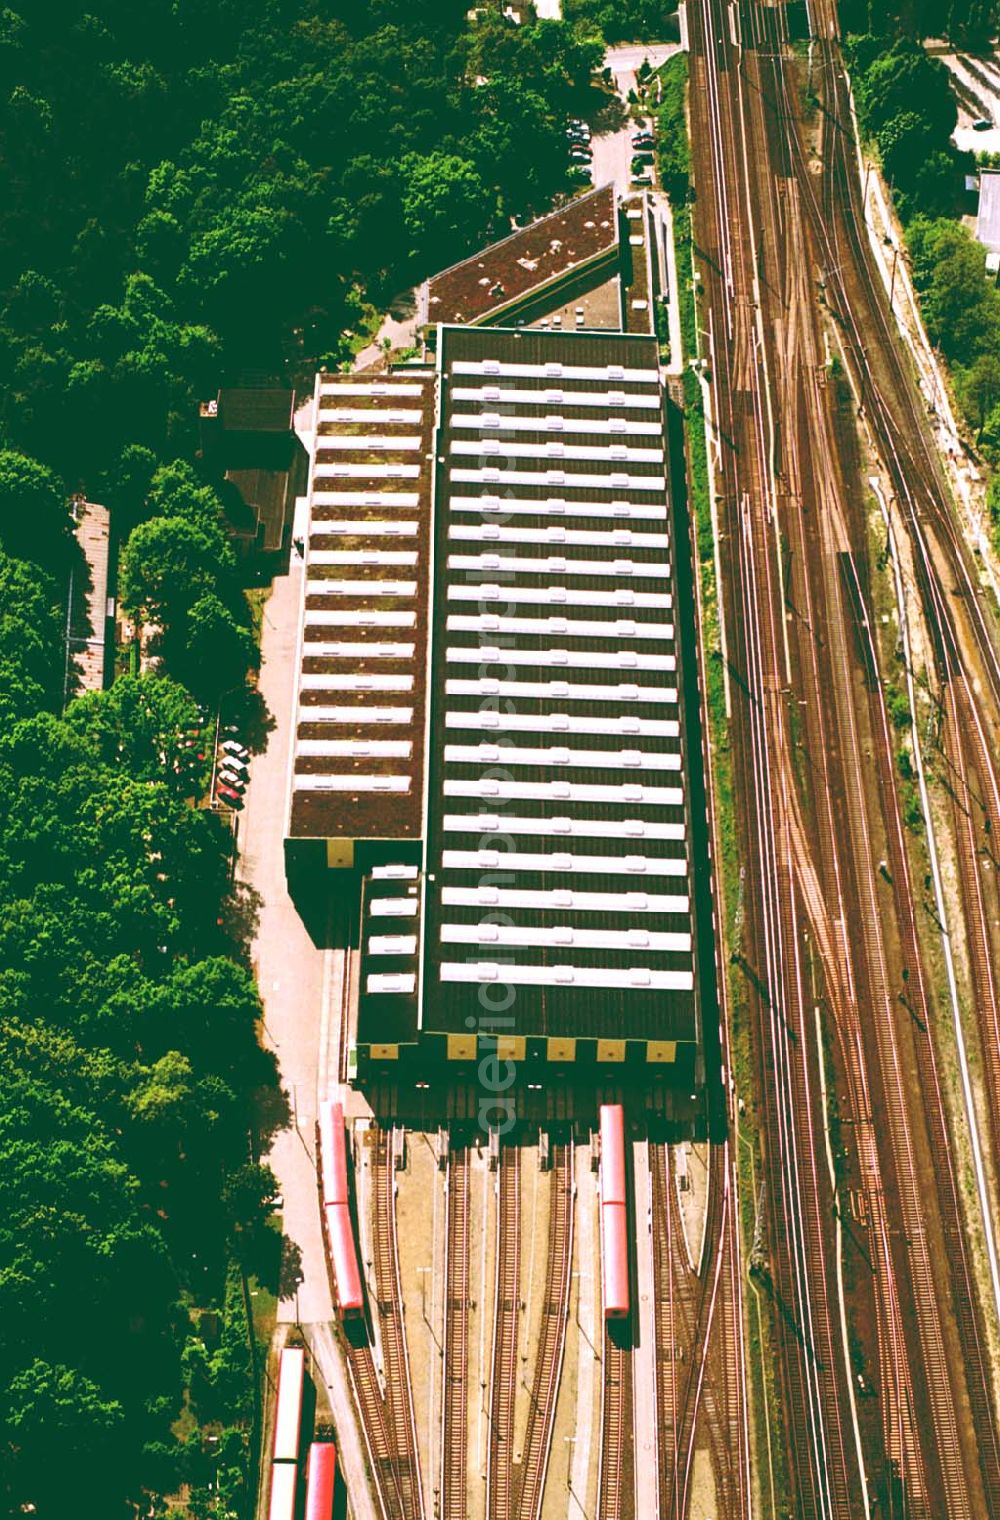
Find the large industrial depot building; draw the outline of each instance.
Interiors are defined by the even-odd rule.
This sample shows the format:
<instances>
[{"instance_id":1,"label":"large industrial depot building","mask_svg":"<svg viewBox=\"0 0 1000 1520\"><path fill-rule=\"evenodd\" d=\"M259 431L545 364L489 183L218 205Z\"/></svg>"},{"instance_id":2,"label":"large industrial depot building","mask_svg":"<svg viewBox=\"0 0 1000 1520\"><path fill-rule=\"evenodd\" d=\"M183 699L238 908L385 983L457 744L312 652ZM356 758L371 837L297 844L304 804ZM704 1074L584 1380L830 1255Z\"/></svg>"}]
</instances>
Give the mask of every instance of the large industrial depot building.
<instances>
[{"instance_id":1,"label":"large industrial depot building","mask_svg":"<svg viewBox=\"0 0 1000 1520\"><path fill-rule=\"evenodd\" d=\"M701 1043L706 984L715 987L689 537L674 521L663 389L656 338L617 331L442 325L433 333L436 364L401 366L385 375L318 376L286 851L290 881L344 872L359 892L353 1067L358 1079L422 1080L443 1070L458 1082L487 1054L509 1061L524 1086L543 1087L568 1074L697 1090L703 1079Z\"/></svg>"}]
</instances>

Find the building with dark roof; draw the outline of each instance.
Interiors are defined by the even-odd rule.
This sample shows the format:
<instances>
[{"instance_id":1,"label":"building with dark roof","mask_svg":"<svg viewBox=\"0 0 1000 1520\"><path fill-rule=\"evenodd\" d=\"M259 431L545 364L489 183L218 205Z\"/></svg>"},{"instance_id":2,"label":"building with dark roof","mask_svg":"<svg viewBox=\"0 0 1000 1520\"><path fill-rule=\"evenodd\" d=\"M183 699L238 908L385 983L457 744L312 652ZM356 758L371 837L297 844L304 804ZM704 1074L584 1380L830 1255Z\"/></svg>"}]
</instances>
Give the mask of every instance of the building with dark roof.
<instances>
[{"instance_id":1,"label":"building with dark roof","mask_svg":"<svg viewBox=\"0 0 1000 1520\"><path fill-rule=\"evenodd\" d=\"M532 308L571 291L581 291L607 279L617 268L620 251L619 220L613 187L606 185L574 199L564 206L429 279L420 302L433 332L439 324L500 324L531 316Z\"/></svg>"},{"instance_id":2,"label":"building with dark roof","mask_svg":"<svg viewBox=\"0 0 1000 1520\"><path fill-rule=\"evenodd\" d=\"M314 861L321 852L329 866L352 867L380 857L379 842L419 842L422 832L428 594L428 546L436 385L433 373L424 371L379 378L320 375L315 385L316 430L309 486L309 514L300 630L295 735L290 762L287 854L290 861Z\"/></svg>"},{"instance_id":3,"label":"building with dark roof","mask_svg":"<svg viewBox=\"0 0 1000 1520\"><path fill-rule=\"evenodd\" d=\"M296 397L292 389L265 385L221 388L214 400L202 403L199 409L203 455L227 482L222 492L227 524L238 546L272 552L281 549L289 532L292 504L305 473L305 455L294 428Z\"/></svg>"},{"instance_id":4,"label":"building with dark roof","mask_svg":"<svg viewBox=\"0 0 1000 1520\"><path fill-rule=\"evenodd\" d=\"M400 369L384 379L320 379L317 449L312 470L295 749L289 783L288 856L357 869L361 896L356 1062L361 1075L446 1063L457 1074L491 1051L528 1071L548 1067L637 1075L652 1068L688 1088L701 1082L701 965L711 950L709 881L701 786L697 714L685 711L694 638L690 573L677 575L689 541L674 525L658 342L651 335L444 326L437 333L437 371Z\"/></svg>"}]
</instances>

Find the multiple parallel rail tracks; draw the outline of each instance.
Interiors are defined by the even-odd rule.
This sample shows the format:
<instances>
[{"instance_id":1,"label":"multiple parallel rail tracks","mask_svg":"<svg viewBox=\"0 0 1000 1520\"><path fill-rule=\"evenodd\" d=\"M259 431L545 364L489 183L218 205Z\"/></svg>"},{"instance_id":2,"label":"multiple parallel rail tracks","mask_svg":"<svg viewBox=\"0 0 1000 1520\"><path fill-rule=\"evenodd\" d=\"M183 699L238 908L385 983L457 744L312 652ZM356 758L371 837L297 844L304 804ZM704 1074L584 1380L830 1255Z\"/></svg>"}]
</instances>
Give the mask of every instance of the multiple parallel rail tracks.
<instances>
[{"instance_id":1,"label":"multiple parallel rail tracks","mask_svg":"<svg viewBox=\"0 0 1000 1520\"><path fill-rule=\"evenodd\" d=\"M520 1186L520 1154L517 1146L501 1146L498 1172L498 1217L491 1389L491 1403L487 1471L487 1520L513 1520L516 1513L515 1494L514 1450L518 1328L520 1304L521 1207Z\"/></svg>"},{"instance_id":2,"label":"multiple parallel rail tracks","mask_svg":"<svg viewBox=\"0 0 1000 1520\"><path fill-rule=\"evenodd\" d=\"M564 1355L571 1284L575 1203L574 1148L572 1141L552 1147L552 1192L549 1214L548 1248L541 1328L527 1418L518 1512L522 1520L540 1520L555 1414L555 1409Z\"/></svg>"},{"instance_id":3,"label":"multiple parallel rail tracks","mask_svg":"<svg viewBox=\"0 0 1000 1520\"><path fill-rule=\"evenodd\" d=\"M602 1386L601 1439L598 1486L598 1520L630 1520L634 1510L634 1487L631 1468L631 1441L633 1402L633 1355L627 1340L626 1321L606 1326L604 1338L604 1362Z\"/></svg>"},{"instance_id":4,"label":"multiple parallel rail tracks","mask_svg":"<svg viewBox=\"0 0 1000 1520\"><path fill-rule=\"evenodd\" d=\"M444 1388L442 1406L442 1520L467 1520L467 1422L469 1272L470 1250L469 1227L469 1152L464 1146L451 1151L449 1156L446 1243L445 1353L443 1370Z\"/></svg>"},{"instance_id":5,"label":"multiple parallel rail tracks","mask_svg":"<svg viewBox=\"0 0 1000 1520\"><path fill-rule=\"evenodd\" d=\"M827 339L813 282L817 270L873 436L892 481L909 537L940 679L958 690L944 734L960 795L968 793L970 768L988 795L992 764L964 766L955 745L986 733L965 668L963 645L997 704L1000 676L993 640L940 484L940 470L870 260L846 89L831 41L836 24L831 0L816 5L823 33L810 66L824 108L820 154L807 153L800 131L801 99L782 9L747 1L736 17L720 0L701 0L687 12L692 40L694 143L710 193L696 203L696 236L709 302L705 312L718 426L724 536L721 550L730 603L729 642L740 776L755 867L748 978L757 1015L766 1191L772 1217L765 1285L774 1299L792 1483L799 1513L823 1519L872 1513L867 1492L913 1515L963 1515L996 1509L994 1417L946 1117L930 1028L933 1014L922 957L892 746L867 603L864 524L838 428L836 389L822 380ZM837 1185L822 1163L823 1116L817 1093L819 1005L825 1010L864 1200L863 1254L870 1265L881 1431L866 1414L862 1435L834 1274L841 1272L820 1204ZM997 1048L996 996L989 970L989 917L975 880L984 827L965 831L962 866L982 1043ZM941 583L958 585L958 603L946 599ZM864 685L854 678L860 651Z\"/></svg>"},{"instance_id":6,"label":"multiple parallel rail tracks","mask_svg":"<svg viewBox=\"0 0 1000 1520\"><path fill-rule=\"evenodd\" d=\"M742 1520L750 1514L750 1496L742 1418L742 1379L739 1365L740 1333L732 1318L734 1307L727 1272L729 1244L724 1181L726 1161L725 1147L715 1147L710 1154L710 1174L703 1263L691 1263L681 1215L673 1153L666 1145L651 1145L657 1421L659 1444L660 1520L686 1520L690 1510L693 1461L699 1435L709 1448L720 1516Z\"/></svg>"},{"instance_id":7,"label":"multiple parallel rail tracks","mask_svg":"<svg viewBox=\"0 0 1000 1520\"><path fill-rule=\"evenodd\" d=\"M373 1131L371 1159L374 1197L374 1228L375 1310L378 1316L384 1373L384 1393L380 1385L366 1329L361 1321L345 1327L349 1366L380 1505L385 1520L425 1520L396 1237L394 1157L398 1132L378 1128Z\"/></svg>"}]
</instances>

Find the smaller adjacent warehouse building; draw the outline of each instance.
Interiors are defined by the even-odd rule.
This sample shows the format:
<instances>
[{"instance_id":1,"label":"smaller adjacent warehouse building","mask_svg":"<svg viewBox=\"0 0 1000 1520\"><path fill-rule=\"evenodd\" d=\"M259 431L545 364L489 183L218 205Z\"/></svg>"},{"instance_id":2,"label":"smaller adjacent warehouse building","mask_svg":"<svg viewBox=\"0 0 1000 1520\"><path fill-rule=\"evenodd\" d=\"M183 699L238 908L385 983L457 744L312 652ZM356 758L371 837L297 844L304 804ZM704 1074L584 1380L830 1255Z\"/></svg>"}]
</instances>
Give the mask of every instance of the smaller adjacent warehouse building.
<instances>
[{"instance_id":1,"label":"smaller adjacent warehouse building","mask_svg":"<svg viewBox=\"0 0 1000 1520\"><path fill-rule=\"evenodd\" d=\"M383 378L320 377L300 641L295 747L289 771L288 861L355 872L360 904L360 969L355 1048L359 1076L447 1069L459 1081L485 1053L508 1059L535 1084L553 1069L648 1077L651 1069L689 1091L700 1083L703 1010L701 967L711 953L711 902L696 704L692 702L693 617L686 531L677 537L670 489L664 403L656 339L617 332L558 333L511 328L441 326L435 369L406 366Z\"/></svg>"}]
</instances>

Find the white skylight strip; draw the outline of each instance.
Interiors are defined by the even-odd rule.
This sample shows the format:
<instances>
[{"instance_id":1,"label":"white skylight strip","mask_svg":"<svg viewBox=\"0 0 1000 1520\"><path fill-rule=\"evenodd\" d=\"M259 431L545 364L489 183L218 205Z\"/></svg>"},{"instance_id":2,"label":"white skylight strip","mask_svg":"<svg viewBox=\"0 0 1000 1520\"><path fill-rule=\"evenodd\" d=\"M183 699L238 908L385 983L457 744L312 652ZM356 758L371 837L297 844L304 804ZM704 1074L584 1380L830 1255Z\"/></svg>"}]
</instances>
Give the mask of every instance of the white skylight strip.
<instances>
[{"instance_id":1,"label":"white skylight strip","mask_svg":"<svg viewBox=\"0 0 1000 1520\"><path fill-rule=\"evenodd\" d=\"M484 922L469 924L441 924L440 936L441 943L489 944L538 948L558 946L598 950L629 950L640 949L663 953L690 953L692 946L690 933L649 931L640 929L624 930L591 930L569 926L529 927Z\"/></svg>"},{"instance_id":2,"label":"white skylight strip","mask_svg":"<svg viewBox=\"0 0 1000 1520\"><path fill-rule=\"evenodd\" d=\"M563 985L581 988L636 988L661 991L668 990L681 991L693 989L692 971L656 970L634 967L608 969L599 967L549 966L539 964L501 964L482 962L453 963L442 962L439 969L441 981L447 982L470 983L496 981L502 984L553 986Z\"/></svg>"},{"instance_id":3,"label":"white skylight strip","mask_svg":"<svg viewBox=\"0 0 1000 1520\"><path fill-rule=\"evenodd\" d=\"M446 813L443 818L442 829L448 833L488 836L527 835L542 838L632 838L646 840L683 841L686 837L685 824L669 822L653 822L638 818L609 820L588 817L578 818L566 816L530 817L505 814L485 813Z\"/></svg>"},{"instance_id":4,"label":"white skylight strip","mask_svg":"<svg viewBox=\"0 0 1000 1520\"><path fill-rule=\"evenodd\" d=\"M306 622L328 626L374 627L413 627L416 619L415 612L341 611L318 611L306 609Z\"/></svg>"},{"instance_id":5,"label":"white skylight strip","mask_svg":"<svg viewBox=\"0 0 1000 1520\"><path fill-rule=\"evenodd\" d=\"M314 477L330 478L335 477L408 478L419 477L421 469L420 465L395 462L378 463L364 462L315 462L314 467ZM325 503L326 499L320 493L314 493L312 501Z\"/></svg>"},{"instance_id":6,"label":"white skylight strip","mask_svg":"<svg viewBox=\"0 0 1000 1520\"><path fill-rule=\"evenodd\" d=\"M329 396L345 396L364 395L400 397L405 396L422 396L426 387L420 384L398 382L394 380L371 382L351 381L333 381L320 383L321 409L323 405L322 398Z\"/></svg>"},{"instance_id":7,"label":"white skylight strip","mask_svg":"<svg viewBox=\"0 0 1000 1520\"><path fill-rule=\"evenodd\" d=\"M369 994L412 994L415 988L416 978L414 973L372 973L366 977L366 989Z\"/></svg>"},{"instance_id":8,"label":"white skylight strip","mask_svg":"<svg viewBox=\"0 0 1000 1520\"><path fill-rule=\"evenodd\" d=\"M294 788L298 791L325 791L355 793L385 792L390 793L407 793L411 788L410 776L364 775L352 773L334 775L313 773L296 773L294 777Z\"/></svg>"},{"instance_id":9,"label":"white skylight strip","mask_svg":"<svg viewBox=\"0 0 1000 1520\"><path fill-rule=\"evenodd\" d=\"M297 742L296 751L299 755L323 756L333 758L384 758L411 759L413 747L411 740L380 740L370 739L358 740L324 739L302 739Z\"/></svg>"},{"instance_id":10,"label":"white skylight strip","mask_svg":"<svg viewBox=\"0 0 1000 1520\"><path fill-rule=\"evenodd\" d=\"M418 866L400 863L388 863L373 867L371 874L374 880L381 880L394 879L415 881L418 875Z\"/></svg>"},{"instance_id":11,"label":"white skylight strip","mask_svg":"<svg viewBox=\"0 0 1000 1520\"><path fill-rule=\"evenodd\" d=\"M371 707L366 704L353 706L304 705L298 709L298 724L324 724L366 726L378 724L406 725L412 723L414 711L413 707Z\"/></svg>"},{"instance_id":12,"label":"white skylight strip","mask_svg":"<svg viewBox=\"0 0 1000 1520\"><path fill-rule=\"evenodd\" d=\"M507 527L495 522L485 521L479 524L450 523L447 536L451 542L484 542L550 545L556 544L594 548L601 547L623 551L645 548L665 552L668 547L669 539L666 532L652 533L623 529L609 531L568 529L559 524L535 528ZM669 577L669 562L665 570Z\"/></svg>"},{"instance_id":13,"label":"white skylight strip","mask_svg":"<svg viewBox=\"0 0 1000 1520\"><path fill-rule=\"evenodd\" d=\"M647 410L660 410L660 394L598 390L577 390L554 387L543 389L531 389L513 386L509 387L485 386L480 387L455 385L450 389L453 402L475 402L494 406L521 403L549 408L561 404L596 407L616 406Z\"/></svg>"},{"instance_id":14,"label":"white skylight strip","mask_svg":"<svg viewBox=\"0 0 1000 1520\"><path fill-rule=\"evenodd\" d=\"M415 955L417 939L415 935L371 935L367 942L367 949L370 954L391 956L396 955L411 956Z\"/></svg>"},{"instance_id":15,"label":"white skylight strip","mask_svg":"<svg viewBox=\"0 0 1000 1520\"><path fill-rule=\"evenodd\" d=\"M633 503L619 498L598 502L573 501L554 494L545 498L518 498L486 494L477 496L451 495L447 504L452 513L481 513L485 522L496 521L502 524L508 517L527 516L541 516L561 519L570 518L586 519L593 518L605 523L610 519L620 520L665 521L668 512L664 500L651 503ZM579 477L574 477L572 484L581 484ZM504 483L512 478L505 474Z\"/></svg>"},{"instance_id":16,"label":"white skylight strip","mask_svg":"<svg viewBox=\"0 0 1000 1520\"><path fill-rule=\"evenodd\" d=\"M305 689L363 692L413 691L414 679L412 674L381 674L367 675L321 673L323 674L305 674L300 677L300 688Z\"/></svg>"},{"instance_id":17,"label":"white skylight strip","mask_svg":"<svg viewBox=\"0 0 1000 1520\"><path fill-rule=\"evenodd\" d=\"M315 560L317 551L312 547L313 540L336 536L401 538L416 536L419 524L416 520L393 520L381 521L340 519L325 521L313 521L310 530L310 561Z\"/></svg>"},{"instance_id":18,"label":"white skylight strip","mask_svg":"<svg viewBox=\"0 0 1000 1520\"><path fill-rule=\"evenodd\" d=\"M397 436L365 433L357 434L318 434L316 438L316 452L333 450L342 451L360 451L367 452L371 450L409 452L417 451L424 445L420 436L406 435ZM372 420L382 421L377 412Z\"/></svg>"},{"instance_id":19,"label":"white skylight strip","mask_svg":"<svg viewBox=\"0 0 1000 1520\"><path fill-rule=\"evenodd\" d=\"M365 598L376 596L410 598L416 594L417 584L414 580L401 581L377 579L357 580L350 579L336 580L307 580L305 589L307 595L346 596Z\"/></svg>"},{"instance_id":20,"label":"white skylight strip","mask_svg":"<svg viewBox=\"0 0 1000 1520\"><path fill-rule=\"evenodd\" d=\"M614 427L612 418L570 418L550 409L543 416L528 416L513 414L500 414L488 411L479 414L451 413L449 420L450 426L467 430L482 430L506 432L528 431L545 433L551 431L589 435L614 434L662 437L663 430L659 422L629 419L624 428ZM567 404L576 405L575 395L566 398ZM537 398L544 403L544 394ZM550 417L558 419L550 424Z\"/></svg>"},{"instance_id":21,"label":"white skylight strip","mask_svg":"<svg viewBox=\"0 0 1000 1520\"><path fill-rule=\"evenodd\" d=\"M505 907L539 909L546 911L593 911L605 913L688 914L690 910L688 895L669 895L634 892L603 893L564 888L543 890L502 888L489 886L467 887L444 887L441 892L441 907Z\"/></svg>"},{"instance_id":22,"label":"white skylight strip","mask_svg":"<svg viewBox=\"0 0 1000 1520\"><path fill-rule=\"evenodd\" d=\"M355 550L318 550L310 548L309 557L310 565L350 565L354 566L375 565L416 566L418 559L417 551Z\"/></svg>"},{"instance_id":23,"label":"white skylight strip","mask_svg":"<svg viewBox=\"0 0 1000 1520\"><path fill-rule=\"evenodd\" d=\"M683 806L683 791L678 787L663 787L629 783L618 785L554 781L541 783L500 780L488 775L469 780L445 778L442 790L444 796L489 799L515 799L577 803L599 802L620 805Z\"/></svg>"},{"instance_id":24,"label":"white skylight strip","mask_svg":"<svg viewBox=\"0 0 1000 1520\"><path fill-rule=\"evenodd\" d=\"M509 667L564 667L570 669L652 670L672 671L677 667L674 655L656 655L627 650L607 653L590 650L546 650L494 649L487 646L464 648L447 648L446 659L457 664L503 664Z\"/></svg>"},{"instance_id":25,"label":"white skylight strip","mask_svg":"<svg viewBox=\"0 0 1000 1520\"><path fill-rule=\"evenodd\" d=\"M493 375L523 378L540 377L555 381L560 378L600 381L619 385L623 383L659 384L658 369L625 368L621 366L576 366L563 363L553 364L516 364L494 361L487 358L476 361L455 360L450 367L451 375Z\"/></svg>"},{"instance_id":26,"label":"white skylight strip","mask_svg":"<svg viewBox=\"0 0 1000 1520\"><path fill-rule=\"evenodd\" d=\"M675 627L669 623L637 623L633 620L590 620L586 619L501 617L493 613L468 616L452 614L446 620L447 631L454 632L513 634L608 639L673 639Z\"/></svg>"},{"instance_id":27,"label":"white skylight strip","mask_svg":"<svg viewBox=\"0 0 1000 1520\"><path fill-rule=\"evenodd\" d=\"M414 424L419 426L423 413L418 409L388 409L377 407L348 407L344 408L321 405L320 422L351 423L359 422L366 423L375 421L384 424Z\"/></svg>"},{"instance_id":28,"label":"white skylight strip","mask_svg":"<svg viewBox=\"0 0 1000 1520\"><path fill-rule=\"evenodd\" d=\"M374 491L315 491L312 498L315 505L359 506L394 508L400 507L415 508L419 503L419 494L414 492L382 492ZM333 524L314 518L309 528L312 534L332 530ZM371 531L374 524L366 523L366 531Z\"/></svg>"},{"instance_id":29,"label":"white skylight strip","mask_svg":"<svg viewBox=\"0 0 1000 1520\"><path fill-rule=\"evenodd\" d=\"M334 641L316 641L303 644L303 657L370 659L394 659L398 660L413 659L416 646L412 643L378 643ZM325 677L303 677L303 685L314 681L322 685Z\"/></svg>"},{"instance_id":30,"label":"white skylight strip","mask_svg":"<svg viewBox=\"0 0 1000 1520\"><path fill-rule=\"evenodd\" d=\"M599 770L678 771L682 768L680 753L634 749L612 750L589 750L568 747L528 748L505 742L501 745L486 743L475 745L445 744L444 764L492 765L501 762L505 766L537 766L547 768L582 768Z\"/></svg>"},{"instance_id":31,"label":"white skylight strip","mask_svg":"<svg viewBox=\"0 0 1000 1520\"><path fill-rule=\"evenodd\" d=\"M596 474L573 471L569 473L555 469L542 471L516 470L496 466L479 469L450 468L449 479L457 483L481 483L495 487L505 484L509 485L575 487L601 490L605 492L628 490L655 493L662 497L665 492L664 480L657 475L633 476L626 473ZM377 466L352 467L354 473L377 473ZM398 473L405 473L405 467L400 467Z\"/></svg>"},{"instance_id":32,"label":"white skylight strip","mask_svg":"<svg viewBox=\"0 0 1000 1520\"><path fill-rule=\"evenodd\" d=\"M442 867L446 869L540 873L560 873L609 876L629 875L687 877L687 857L670 858L662 857L594 855L577 855L569 852L553 853L486 850L445 850L442 854Z\"/></svg>"},{"instance_id":33,"label":"white skylight strip","mask_svg":"<svg viewBox=\"0 0 1000 1520\"><path fill-rule=\"evenodd\" d=\"M371 899L368 906L370 914L375 917L417 917L418 903L416 897L404 896L397 896L384 899Z\"/></svg>"},{"instance_id":34,"label":"white skylight strip","mask_svg":"<svg viewBox=\"0 0 1000 1520\"><path fill-rule=\"evenodd\" d=\"M662 561L637 561L624 557L608 560L594 560L571 556L528 557L484 552L480 554L449 554L447 559L448 570L465 570L485 573L502 571L516 574L556 574L574 577L588 576L639 579L669 580L669 564Z\"/></svg>"},{"instance_id":35,"label":"white skylight strip","mask_svg":"<svg viewBox=\"0 0 1000 1520\"><path fill-rule=\"evenodd\" d=\"M506 733L513 732L592 734L614 736L626 735L671 738L679 738L679 723L675 720L661 720L641 719L632 715L596 716L562 712L532 713L508 713L499 711L495 706L475 711L446 711L445 728Z\"/></svg>"},{"instance_id":36,"label":"white skylight strip","mask_svg":"<svg viewBox=\"0 0 1000 1520\"><path fill-rule=\"evenodd\" d=\"M448 584L448 600L469 602L555 605L671 609L672 597L669 593L635 591L630 587L607 588L591 590L561 584L533 587L505 586L485 582L477 584Z\"/></svg>"},{"instance_id":37,"label":"white skylight strip","mask_svg":"<svg viewBox=\"0 0 1000 1520\"><path fill-rule=\"evenodd\" d=\"M445 684L446 695L474 697L514 697L539 698L547 700L622 703L640 702L644 703L677 705L677 688L628 684L617 685L552 681L517 681L485 677L471 680L458 678L448 679Z\"/></svg>"},{"instance_id":38,"label":"white skylight strip","mask_svg":"<svg viewBox=\"0 0 1000 1520\"><path fill-rule=\"evenodd\" d=\"M502 459L554 459L613 462L617 460L634 462L661 463L665 457L662 449L632 446L625 444L604 446L538 442L519 443L496 437L483 440L451 439L449 452L454 456L470 456L480 457L491 453Z\"/></svg>"}]
</instances>

